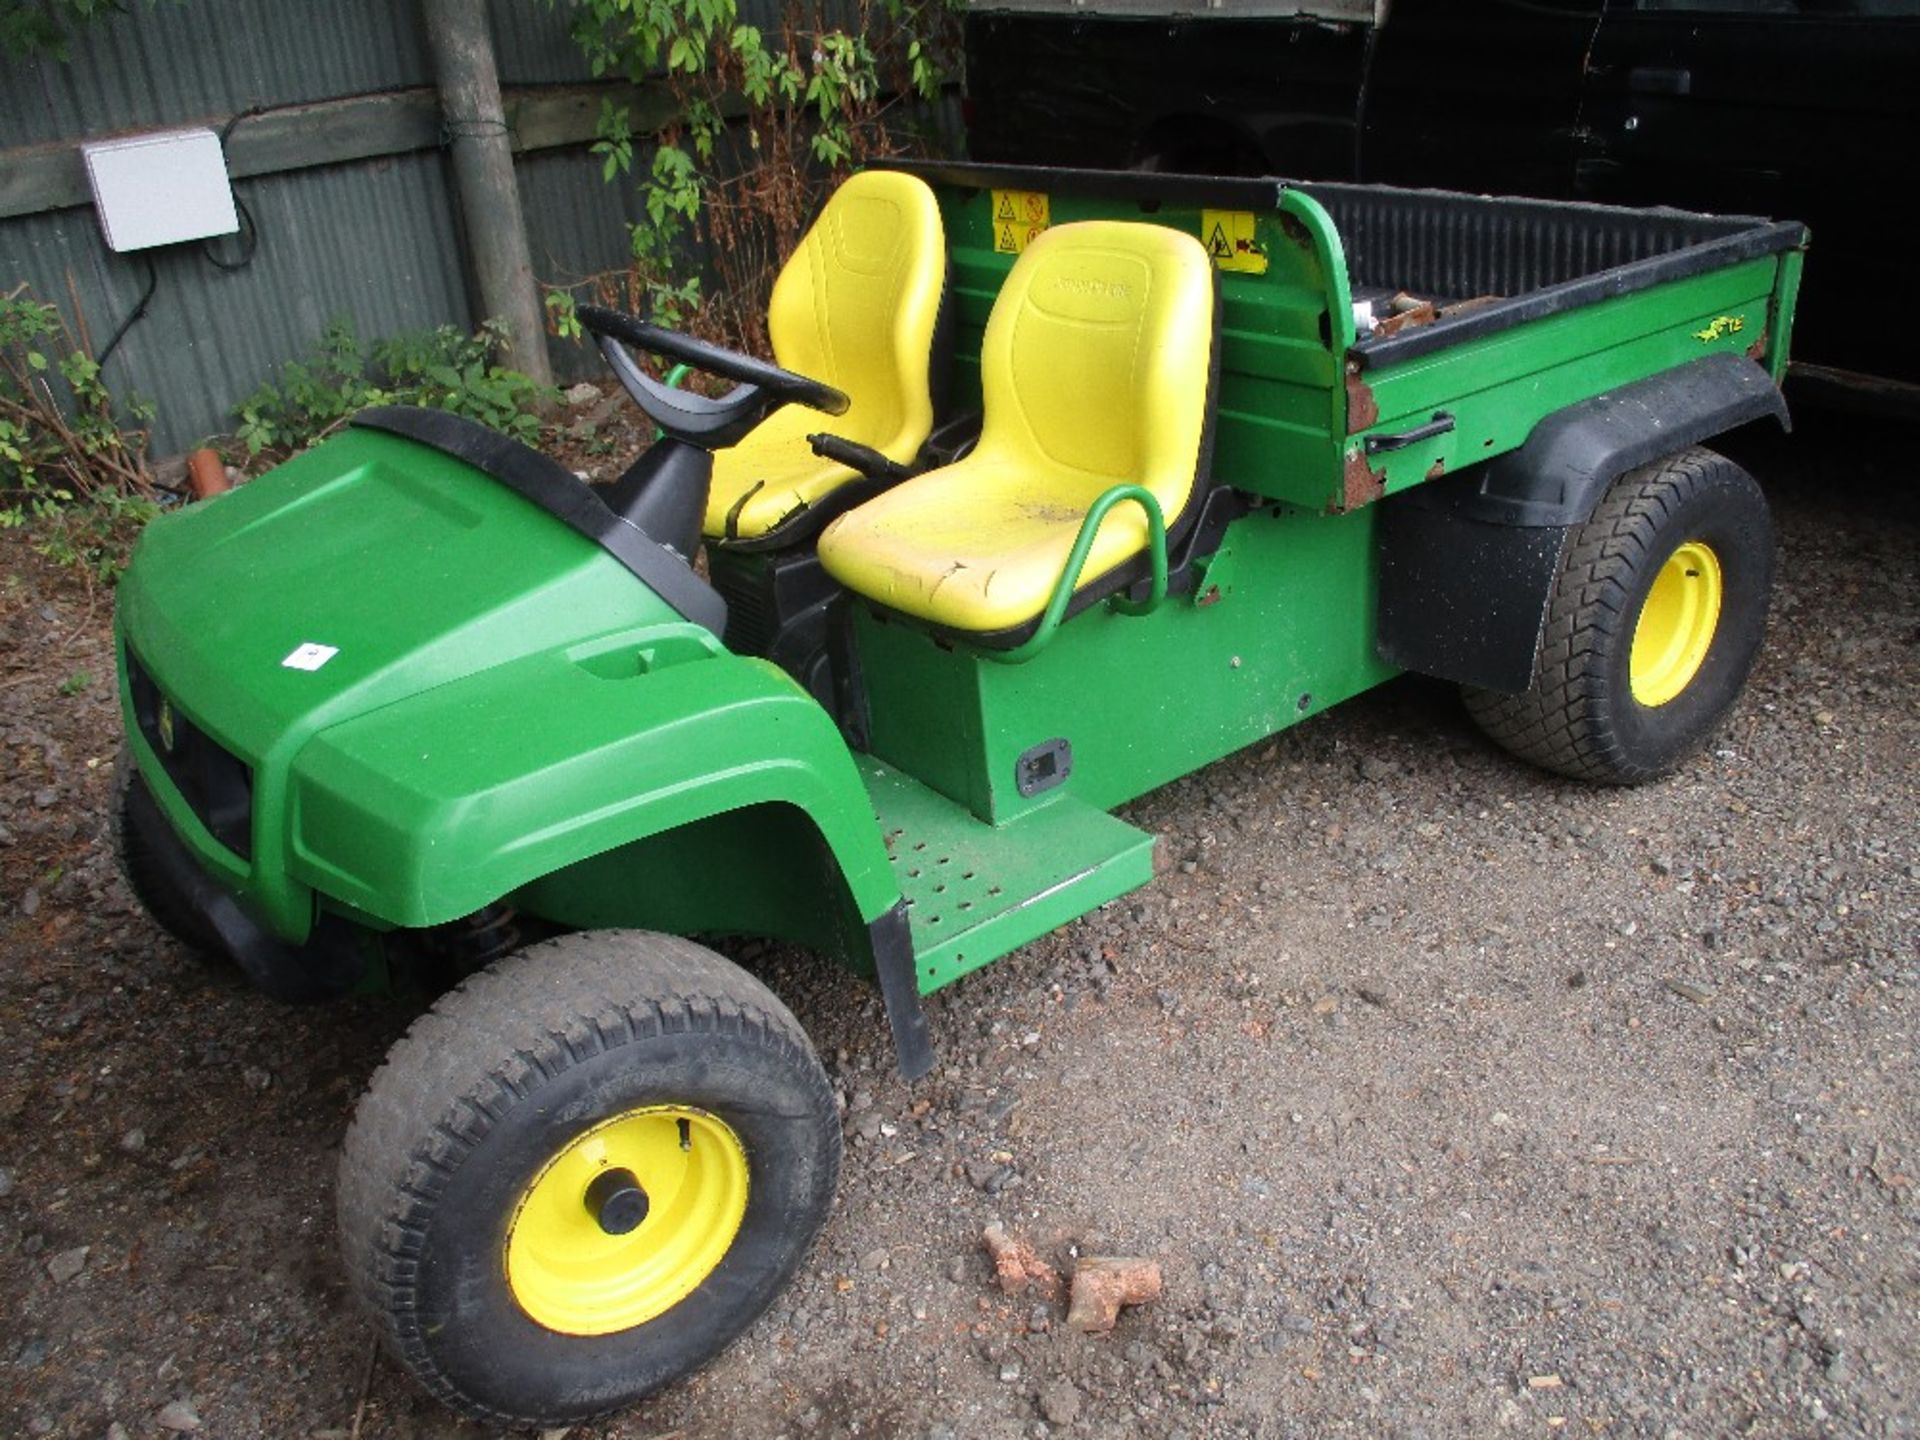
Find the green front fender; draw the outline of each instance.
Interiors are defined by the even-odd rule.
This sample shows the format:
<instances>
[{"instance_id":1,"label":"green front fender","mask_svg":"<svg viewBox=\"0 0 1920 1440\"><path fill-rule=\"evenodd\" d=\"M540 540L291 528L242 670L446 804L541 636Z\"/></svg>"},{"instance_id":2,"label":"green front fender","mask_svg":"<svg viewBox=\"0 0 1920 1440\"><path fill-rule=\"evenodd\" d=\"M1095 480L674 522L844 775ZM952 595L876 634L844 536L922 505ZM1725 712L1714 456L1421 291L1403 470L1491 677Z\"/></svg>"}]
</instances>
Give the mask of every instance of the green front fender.
<instances>
[{"instance_id":1,"label":"green front fender","mask_svg":"<svg viewBox=\"0 0 1920 1440\"><path fill-rule=\"evenodd\" d=\"M866 790L834 723L813 699L771 663L714 651L698 632L677 639L653 632L645 649L607 642L529 657L450 683L326 730L307 743L294 763L289 869L305 884L372 917L399 926L426 926L458 918L542 878L650 836L756 805L785 804L809 818L830 853L862 922L873 922L901 899Z\"/></svg>"}]
</instances>

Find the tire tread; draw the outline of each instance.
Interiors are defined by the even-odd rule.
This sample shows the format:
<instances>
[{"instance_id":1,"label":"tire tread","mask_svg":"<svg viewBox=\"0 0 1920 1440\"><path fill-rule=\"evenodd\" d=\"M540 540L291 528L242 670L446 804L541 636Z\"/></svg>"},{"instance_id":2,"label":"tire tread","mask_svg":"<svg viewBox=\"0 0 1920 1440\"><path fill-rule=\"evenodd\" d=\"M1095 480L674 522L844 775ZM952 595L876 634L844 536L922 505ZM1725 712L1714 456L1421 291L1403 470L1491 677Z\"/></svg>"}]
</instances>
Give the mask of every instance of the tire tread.
<instances>
[{"instance_id":1,"label":"tire tread","mask_svg":"<svg viewBox=\"0 0 1920 1440\"><path fill-rule=\"evenodd\" d=\"M1609 488L1589 520L1570 533L1548 607L1534 684L1520 695L1463 686L1463 699L1472 718L1485 733L1515 755L1564 776L1597 783L1636 784L1665 773L1671 765L1645 765L1631 754L1617 730L1614 703L1599 662L1609 642L1632 643L1619 632L1632 618L1631 584L1654 551L1660 533L1689 499L1730 471L1752 484L1736 466L1715 452L1697 445L1623 476Z\"/></svg>"},{"instance_id":2,"label":"tire tread","mask_svg":"<svg viewBox=\"0 0 1920 1440\"><path fill-rule=\"evenodd\" d=\"M353 1281L391 1353L441 1401L469 1415L500 1425L541 1423L540 1417L513 1414L476 1403L438 1368L413 1309L417 1262L425 1247L427 1216L464 1155L477 1147L500 1117L488 1105L504 1094L517 1104L561 1072L604 1051L577 1046L576 1036L618 1034L614 1048L658 1035L702 1029L736 1036L787 1059L818 1088L827 1115L834 1111L832 1096L799 1021L767 988L721 956L678 937L638 931L599 931L567 935L529 947L468 978L417 1019L374 1074L343 1142L337 1203L339 1233ZM510 1056L475 1071L472 1056ZM463 1134L463 1114L474 1126Z\"/></svg>"}]
</instances>

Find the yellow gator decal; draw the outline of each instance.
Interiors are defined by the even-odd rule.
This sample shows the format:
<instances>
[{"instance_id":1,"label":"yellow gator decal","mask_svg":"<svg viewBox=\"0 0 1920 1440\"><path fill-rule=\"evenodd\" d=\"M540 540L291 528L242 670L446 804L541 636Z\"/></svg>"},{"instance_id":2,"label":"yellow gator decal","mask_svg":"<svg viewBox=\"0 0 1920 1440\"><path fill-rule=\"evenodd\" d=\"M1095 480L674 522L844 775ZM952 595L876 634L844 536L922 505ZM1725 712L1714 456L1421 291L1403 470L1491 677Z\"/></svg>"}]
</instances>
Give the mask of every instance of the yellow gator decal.
<instances>
[{"instance_id":1,"label":"yellow gator decal","mask_svg":"<svg viewBox=\"0 0 1920 1440\"><path fill-rule=\"evenodd\" d=\"M1744 330L1745 316L1721 316L1714 319L1703 329L1694 333L1694 338L1704 343L1708 343L1726 336L1740 333Z\"/></svg>"}]
</instances>

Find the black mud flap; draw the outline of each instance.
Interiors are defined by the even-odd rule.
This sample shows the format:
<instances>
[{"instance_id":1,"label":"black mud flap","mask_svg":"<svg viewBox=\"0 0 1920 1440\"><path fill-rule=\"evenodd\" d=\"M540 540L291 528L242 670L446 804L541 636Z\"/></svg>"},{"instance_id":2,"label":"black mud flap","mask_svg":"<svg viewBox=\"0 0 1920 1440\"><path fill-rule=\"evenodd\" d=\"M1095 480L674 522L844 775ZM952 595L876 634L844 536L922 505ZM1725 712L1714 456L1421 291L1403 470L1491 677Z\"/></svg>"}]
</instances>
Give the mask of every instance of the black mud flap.
<instances>
[{"instance_id":1,"label":"black mud flap","mask_svg":"<svg viewBox=\"0 0 1920 1440\"><path fill-rule=\"evenodd\" d=\"M877 977L891 1028L902 1078L913 1082L932 1070L935 1058L915 974L914 956L905 900L900 901L868 927Z\"/></svg>"},{"instance_id":2,"label":"black mud flap","mask_svg":"<svg viewBox=\"0 0 1920 1440\"><path fill-rule=\"evenodd\" d=\"M1568 407L1540 420L1522 446L1492 461L1397 494L1381 504L1378 537L1379 595L1377 649L1382 659L1407 670L1483 689L1520 693L1530 688L1562 548L1570 529L1585 522L1617 477L1754 420L1770 417L1787 427L1786 403L1765 369L1742 354L1718 353Z\"/></svg>"},{"instance_id":3,"label":"black mud flap","mask_svg":"<svg viewBox=\"0 0 1920 1440\"><path fill-rule=\"evenodd\" d=\"M1442 493L1446 481L1417 488L1382 504L1378 533L1379 613L1376 647L1382 659L1400 668L1480 688L1518 693L1530 687L1550 594L1568 527L1512 527L1475 519L1455 498Z\"/></svg>"}]
</instances>

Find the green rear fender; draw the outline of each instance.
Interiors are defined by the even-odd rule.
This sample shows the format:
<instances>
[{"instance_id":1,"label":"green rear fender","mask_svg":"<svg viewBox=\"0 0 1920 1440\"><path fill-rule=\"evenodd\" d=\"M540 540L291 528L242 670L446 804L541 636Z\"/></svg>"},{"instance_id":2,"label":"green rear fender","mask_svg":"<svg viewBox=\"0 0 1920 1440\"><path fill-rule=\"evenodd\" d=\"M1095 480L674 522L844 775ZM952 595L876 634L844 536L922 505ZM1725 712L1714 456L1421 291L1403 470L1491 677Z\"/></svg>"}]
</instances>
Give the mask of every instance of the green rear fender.
<instances>
[{"instance_id":1,"label":"green rear fender","mask_svg":"<svg viewBox=\"0 0 1920 1440\"><path fill-rule=\"evenodd\" d=\"M368 915L402 927L448 922L559 873L592 869L603 892L601 913L643 924L646 876L594 861L668 832L758 807L803 815L817 833L861 922L872 922L901 899L865 788L835 725L817 703L775 666L721 651L706 632L684 625L521 658L324 730L303 748L293 768L290 868L298 880Z\"/></svg>"}]
</instances>

